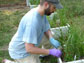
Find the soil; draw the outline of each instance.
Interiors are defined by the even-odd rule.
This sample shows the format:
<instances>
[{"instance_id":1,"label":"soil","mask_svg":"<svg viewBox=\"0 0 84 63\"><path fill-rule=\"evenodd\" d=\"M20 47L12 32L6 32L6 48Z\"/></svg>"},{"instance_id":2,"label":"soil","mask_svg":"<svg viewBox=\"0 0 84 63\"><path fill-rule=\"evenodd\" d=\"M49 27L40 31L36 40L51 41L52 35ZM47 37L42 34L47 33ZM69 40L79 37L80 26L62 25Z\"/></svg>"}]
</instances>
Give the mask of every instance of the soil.
<instances>
[{"instance_id":1,"label":"soil","mask_svg":"<svg viewBox=\"0 0 84 63\"><path fill-rule=\"evenodd\" d=\"M27 6L12 6L14 7L10 6L8 7L0 7L0 11L7 10L12 10L13 11L20 10L23 9L21 10L28 9L30 8Z\"/></svg>"}]
</instances>

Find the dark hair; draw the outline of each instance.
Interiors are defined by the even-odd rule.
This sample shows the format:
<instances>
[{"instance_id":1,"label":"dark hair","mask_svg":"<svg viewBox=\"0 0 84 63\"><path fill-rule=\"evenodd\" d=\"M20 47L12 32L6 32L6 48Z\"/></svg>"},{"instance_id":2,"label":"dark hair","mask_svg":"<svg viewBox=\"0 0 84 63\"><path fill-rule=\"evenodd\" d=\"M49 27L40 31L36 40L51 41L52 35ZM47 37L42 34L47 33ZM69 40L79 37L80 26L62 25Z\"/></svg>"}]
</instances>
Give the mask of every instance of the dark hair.
<instances>
[{"instance_id":1,"label":"dark hair","mask_svg":"<svg viewBox=\"0 0 84 63\"><path fill-rule=\"evenodd\" d=\"M45 2L51 3L46 0L40 0L40 5L43 5L44 1Z\"/></svg>"}]
</instances>

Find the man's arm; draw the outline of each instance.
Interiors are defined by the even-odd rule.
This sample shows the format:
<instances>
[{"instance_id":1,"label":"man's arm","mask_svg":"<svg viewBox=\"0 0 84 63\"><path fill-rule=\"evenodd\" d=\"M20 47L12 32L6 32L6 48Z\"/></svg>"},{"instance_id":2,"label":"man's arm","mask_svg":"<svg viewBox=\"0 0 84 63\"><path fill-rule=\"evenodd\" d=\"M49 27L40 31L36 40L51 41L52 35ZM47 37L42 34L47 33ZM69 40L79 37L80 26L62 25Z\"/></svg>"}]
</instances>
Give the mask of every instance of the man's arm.
<instances>
[{"instance_id":1,"label":"man's arm","mask_svg":"<svg viewBox=\"0 0 84 63\"><path fill-rule=\"evenodd\" d=\"M47 49L42 49L34 46L34 44L26 43L25 41L25 47L27 52L33 54L41 54L48 55L49 54L49 50Z\"/></svg>"},{"instance_id":2,"label":"man's arm","mask_svg":"<svg viewBox=\"0 0 84 63\"><path fill-rule=\"evenodd\" d=\"M50 30L49 28L49 30L45 32L45 34L48 38L51 44L56 48L59 48L57 47L61 46L60 42L54 39Z\"/></svg>"},{"instance_id":3,"label":"man's arm","mask_svg":"<svg viewBox=\"0 0 84 63\"><path fill-rule=\"evenodd\" d=\"M48 39L52 38L53 37L50 29L48 31L44 33Z\"/></svg>"},{"instance_id":4,"label":"man's arm","mask_svg":"<svg viewBox=\"0 0 84 63\"><path fill-rule=\"evenodd\" d=\"M34 44L28 43L25 42L25 47L27 52L33 54L38 54L51 55L58 57L62 56L61 55L61 51L57 49L42 49L35 46ZM52 39L52 35L50 30L49 29L46 33L45 31L46 36L50 39ZM57 41L54 41L52 40L53 43Z\"/></svg>"},{"instance_id":5,"label":"man's arm","mask_svg":"<svg viewBox=\"0 0 84 63\"><path fill-rule=\"evenodd\" d=\"M46 49L41 49L37 47L34 46L34 44L31 44L25 43L25 47L27 52L33 54L40 54L49 55L47 54L52 55L58 57L60 57L62 53L61 52L60 50L56 49L48 49L50 50Z\"/></svg>"}]
</instances>

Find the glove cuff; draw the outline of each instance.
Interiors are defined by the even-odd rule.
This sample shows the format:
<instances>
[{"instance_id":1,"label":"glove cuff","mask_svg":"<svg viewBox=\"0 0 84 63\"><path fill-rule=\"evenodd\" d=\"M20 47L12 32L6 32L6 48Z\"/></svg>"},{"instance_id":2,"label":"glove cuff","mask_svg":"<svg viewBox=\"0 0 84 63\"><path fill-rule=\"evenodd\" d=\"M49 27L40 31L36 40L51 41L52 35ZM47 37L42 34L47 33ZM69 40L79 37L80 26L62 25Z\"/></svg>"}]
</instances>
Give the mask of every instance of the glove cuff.
<instances>
[{"instance_id":1,"label":"glove cuff","mask_svg":"<svg viewBox=\"0 0 84 63\"><path fill-rule=\"evenodd\" d=\"M60 45L59 41L55 40L52 36L49 40L52 45L56 48L58 48Z\"/></svg>"},{"instance_id":2,"label":"glove cuff","mask_svg":"<svg viewBox=\"0 0 84 63\"><path fill-rule=\"evenodd\" d=\"M48 40L51 42L55 39L52 37Z\"/></svg>"}]
</instances>

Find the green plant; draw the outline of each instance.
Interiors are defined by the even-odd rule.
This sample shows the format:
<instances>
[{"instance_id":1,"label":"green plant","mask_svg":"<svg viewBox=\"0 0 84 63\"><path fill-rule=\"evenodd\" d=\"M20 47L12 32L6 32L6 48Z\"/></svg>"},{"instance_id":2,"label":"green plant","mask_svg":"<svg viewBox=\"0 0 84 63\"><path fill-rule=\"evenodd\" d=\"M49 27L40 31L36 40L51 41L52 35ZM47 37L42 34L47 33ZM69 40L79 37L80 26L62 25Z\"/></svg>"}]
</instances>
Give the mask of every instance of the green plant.
<instances>
[{"instance_id":1,"label":"green plant","mask_svg":"<svg viewBox=\"0 0 84 63\"><path fill-rule=\"evenodd\" d=\"M84 38L83 40L84 34L83 35L84 30L82 29L84 22L83 24L83 19L82 21L81 19L82 18L78 17L70 20L73 20L72 24L71 22L70 25L69 32L67 36L65 37L60 37L59 40L61 42L63 49L63 60L66 61L73 61L74 59L75 54L77 57L76 59L79 59L84 57L84 45L83 47L84 43ZM80 22L79 20L80 20L81 20ZM63 47L63 45L64 45L64 46Z\"/></svg>"},{"instance_id":2,"label":"green plant","mask_svg":"<svg viewBox=\"0 0 84 63\"><path fill-rule=\"evenodd\" d=\"M38 5L40 2L40 0L30 0L30 3L33 5Z\"/></svg>"}]
</instances>

